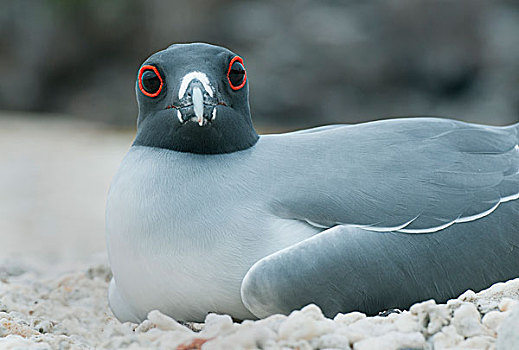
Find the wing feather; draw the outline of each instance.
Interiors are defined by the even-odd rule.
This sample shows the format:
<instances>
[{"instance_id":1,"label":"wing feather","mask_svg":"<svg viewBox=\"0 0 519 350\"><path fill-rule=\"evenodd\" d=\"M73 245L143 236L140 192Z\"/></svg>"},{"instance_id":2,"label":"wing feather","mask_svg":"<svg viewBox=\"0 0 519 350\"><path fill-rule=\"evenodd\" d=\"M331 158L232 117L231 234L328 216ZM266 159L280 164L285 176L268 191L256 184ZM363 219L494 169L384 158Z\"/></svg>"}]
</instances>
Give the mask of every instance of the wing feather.
<instances>
[{"instance_id":1,"label":"wing feather","mask_svg":"<svg viewBox=\"0 0 519 350\"><path fill-rule=\"evenodd\" d=\"M503 201L516 200L519 196L519 124L506 127L483 126L439 118L407 118L380 121L362 124L328 127L310 132L263 136L261 142L266 146L269 165L275 164L276 153L282 152L285 163L276 165L275 175L279 178L275 191L273 210L284 217L308 221L318 227L331 227L338 224L347 224L376 231L433 232L457 223L473 220L489 214Z\"/></svg>"}]
</instances>

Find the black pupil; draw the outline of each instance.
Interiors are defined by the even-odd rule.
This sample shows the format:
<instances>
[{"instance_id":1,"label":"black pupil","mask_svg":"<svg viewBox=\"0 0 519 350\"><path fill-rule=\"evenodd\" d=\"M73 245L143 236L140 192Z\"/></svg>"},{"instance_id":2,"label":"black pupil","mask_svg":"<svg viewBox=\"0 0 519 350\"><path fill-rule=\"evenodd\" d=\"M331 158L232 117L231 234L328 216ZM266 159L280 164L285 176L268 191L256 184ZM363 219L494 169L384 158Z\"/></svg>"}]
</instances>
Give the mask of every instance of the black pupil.
<instances>
[{"instance_id":1,"label":"black pupil","mask_svg":"<svg viewBox=\"0 0 519 350\"><path fill-rule=\"evenodd\" d=\"M234 87L241 85L244 79L245 74L245 70L243 66L240 62L234 62L231 67L231 69L229 73L229 79L231 83Z\"/></svg>"},{"instance_id":2,"label":"black pupil","mask_svg":"<svg viewBox=\"0 0 519 350\"><path fill-rule=\"evenodd\" d=\"M160 87L160 80L158 76L156 75L154 71L150 70L146 70L142 75L142 85L145 91L149 93L153 93L157 92Z\"/></svg>"}]
</instances>

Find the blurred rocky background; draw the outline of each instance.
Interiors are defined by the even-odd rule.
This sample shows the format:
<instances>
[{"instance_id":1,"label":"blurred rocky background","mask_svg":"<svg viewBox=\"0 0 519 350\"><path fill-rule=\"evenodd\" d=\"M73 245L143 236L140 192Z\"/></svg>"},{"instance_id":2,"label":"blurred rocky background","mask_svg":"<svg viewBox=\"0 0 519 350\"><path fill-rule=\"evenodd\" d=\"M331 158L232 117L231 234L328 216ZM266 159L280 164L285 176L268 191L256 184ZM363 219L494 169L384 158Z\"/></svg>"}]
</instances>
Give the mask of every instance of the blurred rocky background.
<instances>
[{"instance_id":1,"label":"blurred rocky background","mask_svg":"<svg viewBox=\"0 0 519 350\"><path fill-rule=\"evenodd\" d=\"M256 124L277 130L340 122L347 123L397 116L420 115L439 115L495 125L518 122L519 115L519 2L514 0L401 1L317 1L301 0L279 1L209 0L173 1L151 0L0 0L0 110L60 113L75 118L105 122L119 126L133 127L136 116L134 82L139 65L152 53L176 42L204 41L228 47L244 57L249 77L253 116Z\"/></svg>"}]
</instances>

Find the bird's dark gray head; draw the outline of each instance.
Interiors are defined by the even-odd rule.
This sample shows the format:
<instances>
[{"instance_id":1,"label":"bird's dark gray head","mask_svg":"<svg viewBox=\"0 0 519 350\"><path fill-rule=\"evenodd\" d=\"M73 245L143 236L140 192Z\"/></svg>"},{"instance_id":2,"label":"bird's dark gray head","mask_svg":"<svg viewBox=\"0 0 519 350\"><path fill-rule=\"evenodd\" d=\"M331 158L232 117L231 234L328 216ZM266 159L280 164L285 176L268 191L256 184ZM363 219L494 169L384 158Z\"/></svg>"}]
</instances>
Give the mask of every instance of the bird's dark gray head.
<instances>
[{"instance_id":1,"label":"bird's dark gray head","mask_svg":"<svg viewBox=\"0 0 519 350\"><path fill-rule=\"evenodd\" d=\"M253 146L259 138L252 124L248 99L248 87L247 76L242 59L231 51L221 47L200 43L191 44L175 44L164 50L154 54L145 61L139 69L136 86L137 101L139 106L138 129L134 145L157 147L178 151L205 154L227 153L242 150Z\"/></svg>"}]
</instances>

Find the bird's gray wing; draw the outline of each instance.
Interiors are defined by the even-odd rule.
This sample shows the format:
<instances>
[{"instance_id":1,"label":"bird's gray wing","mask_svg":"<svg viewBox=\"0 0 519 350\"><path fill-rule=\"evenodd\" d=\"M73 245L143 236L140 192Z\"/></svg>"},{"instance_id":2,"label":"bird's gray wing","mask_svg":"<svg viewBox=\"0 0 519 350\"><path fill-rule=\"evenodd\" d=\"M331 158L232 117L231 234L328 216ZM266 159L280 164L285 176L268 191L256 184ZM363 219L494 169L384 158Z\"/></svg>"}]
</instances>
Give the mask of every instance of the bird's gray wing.
<instances>
[{"instance_id":1,"label":"bird's gray wing","mask_svg":"<svg viewBox=\"0 0 519 350\"><path fill-rule=\"evenodd\" d=\"M340 224L347 224L374 231L397 231L409 233L425 233L438 231L455 223L471 221L489 214L501 203L519 198L519 124L506 127L485 126L438 118L407 118L320 129L313 132L261 136L256 156L263 158L261 175L268 180L262 183L262 191L269 194L273 211L279 216L305 221L317 227L328 228Z\"/></svg>"},{"instance_id":2,"label":"bird's gray wing","mask_svg":"<svg viewBox=\"0 0 519 350\"><path fill-rule=\"evenodd\" d=\"M285 135L302 134L304 134L320 132L337 128L341 128L345 126L346 125L337 124L333 124L335 125L327 125L306 129L298 130L283 134Z\"/></svg>"},{"instance_id":3,"label":"bird's gray wing","mask_svg":"<svg viewBox=\"0 0 519 350\"><path fill-rule=\"evenodd\" d=\"M492 214L478 220L451 226L436 233L415 235L396 232L375 232L351 226L337 226L266 257L255 263L244 278L241 288L242 299L246 307L258 317L264 317L277 313L287 313L310 303L316 303L329 318L340 312L360 311L370 314L376 314L380 311L395 308L405 309L414 303L432 298L439 302L443 302L460 294L469 288L476 291L486 288L494 283L517 277L519 273L519 201L510 201L503 204Z\"/></svg>"}]
</instances>

